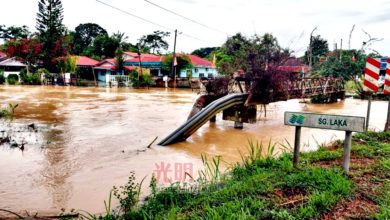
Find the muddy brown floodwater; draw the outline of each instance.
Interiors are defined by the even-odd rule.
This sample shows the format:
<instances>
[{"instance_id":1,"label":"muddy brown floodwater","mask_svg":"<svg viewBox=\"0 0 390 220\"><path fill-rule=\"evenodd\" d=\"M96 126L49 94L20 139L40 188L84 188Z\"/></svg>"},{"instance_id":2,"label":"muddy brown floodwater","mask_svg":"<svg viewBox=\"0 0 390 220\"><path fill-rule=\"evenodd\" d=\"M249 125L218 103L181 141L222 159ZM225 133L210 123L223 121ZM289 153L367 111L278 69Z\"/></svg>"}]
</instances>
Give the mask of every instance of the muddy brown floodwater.
<instances>
[{"instance_id":1,"label":"muddy brown floodwater","mask_svg":"<svg viewBox=\"0 0 390 220\"><path fill-rule=\"evenodd\" d=\"M145 176L149 177L164 164L170 166L165 173L168 178L175 179L178 166L192 165L194 175L201 166L200 154L204 153L211 155L221 155L226 162L231 164L240 160L239 150L245 151L248 140L274 142L293 143L294 128L283 125L283 111L302 111L365 116L367 101L349 99L333 104L324 105L305 104L295 100L270 104L267 108L267 117L259 110L257 124L244 124L244 130L233 129L233 122L222 121L219 114L216 123L207 123L186 141L167 147L154 145L149 149L145 148L158 136L156 143L182 124L186 119L197 96L189 90L152 89L148 90L134 90L126 88L100 88L0 86L0 105L4 106L9 103L19 103L13 123L0 123L0 131L14 126L15 140L26 142L24 151L6 146L0 146L0 208L19 212L58 213L61 208L69 209L74 208L96 213L102 212L112 186L125 184L130 172L134 170L139 181ZM344 137L345 132L302 128L303 150L313 150L320 144ZM373 101L370 129L383 130L388 102ZM33 123L37 126L38 132L18 132L18 128ZM159 184L168 184L161 176Z\"/></svg>"}]
</instances>

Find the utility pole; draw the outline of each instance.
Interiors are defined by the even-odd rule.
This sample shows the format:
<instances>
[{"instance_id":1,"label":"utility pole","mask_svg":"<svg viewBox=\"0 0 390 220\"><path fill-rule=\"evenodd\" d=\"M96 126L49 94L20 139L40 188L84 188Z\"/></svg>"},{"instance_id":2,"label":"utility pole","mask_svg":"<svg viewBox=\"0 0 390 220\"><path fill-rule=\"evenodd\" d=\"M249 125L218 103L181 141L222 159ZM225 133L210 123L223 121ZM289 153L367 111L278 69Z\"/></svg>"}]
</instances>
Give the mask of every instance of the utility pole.
<instances>
[{"instance_id":1,"label":"utility pole","mask_svg":"<svg viewBox=\"0 0 390 220\"><path fill-rule=\"evenodd\" d=\"M177 29L175 30L174 45L173 53L172 66L172 73L174 77L173 87L176 88L176 73L175 69L176 67L175 63L176 57L176 47L177 33Z\"/></svg>"},{"instance_id":2,"label":"utility pole","mask_svg":"<svg viewBox=\"0 0 390 220\"><path fill-rule=\"evenodd\" d=\"M313 33L317 28L316 26L312 31L310 35L309 51L309 68L311 71L312 65L312 58L313 54L312 53L312 43Z\"/></svg>"},{"instance_id":3,"label":"utility pole","mask_svg":"<svg viewBox=\"0 0 390 220\"><path fill-rule=\"evenodd\" d=\"M342 49L343 39L341 39L340 42L340 51L339 60L343 59L342 58Z\"/></svg>"},{"instance_id":4,"label":"utility pole","mask_svg":"<svg viewBox=\"0 0 390 220\"><path fill-rule=\"evenodd\" d=\"M140 83L140 75L143 73L141 61L141 51L140 44L137 44L137 50L138 48L137 52L139 60L139 69L137 77L138 79L138 86Z\"/></svg>"}]
</instances>

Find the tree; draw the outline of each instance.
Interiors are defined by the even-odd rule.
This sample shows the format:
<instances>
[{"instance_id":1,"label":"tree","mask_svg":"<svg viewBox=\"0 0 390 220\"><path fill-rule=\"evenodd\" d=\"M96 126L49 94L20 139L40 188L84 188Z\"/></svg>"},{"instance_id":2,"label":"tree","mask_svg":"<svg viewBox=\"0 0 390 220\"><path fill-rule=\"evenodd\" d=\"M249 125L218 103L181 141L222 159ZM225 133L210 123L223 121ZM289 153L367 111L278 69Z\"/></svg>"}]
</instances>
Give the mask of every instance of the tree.
<instances>
[{"instance_id":1,"label":"tree","mask_svg":"<svg viewBox=\"0 0 390 220\"><path fill-rule=\"evenodd\" d=\"M112 36L105 35L101 35L96 37L93 42L91 47L89 47L85 54L90 56L94 55L100 58L100 59L104 59L108 57L112 58L116 56L116 51L120 46L122 49L123 45L127 49L133 45L130 44L126 42L127 36L123 33L118 32L111 35Z\"/></svg>"},{"instance_id":2,"label":"tree","mask_svg":"<svg viewBox=\"0 0 390 220\"><path fill-rule=\"evenodd\" d=\"M116 52L116 58L115 62L116 71L120 73L123 73L124 67L123 51L120 47L116 50L115 54Z\"/></svg>"},{"instance_id":3,"label":"tree","mask_svg":"<svg viewBox=\"0 0 390 220\"><path fill-rule=\"evenodd\" d=\"M169 45L164 39L166 37L170 36L170 33L168 32L158 31L154 31L153 34L146 35L139 39L139 43L142 48L146 48L152 52L153 53L161 54L162 51L160 50L167 50Z\"/></svg>"},{"instance_id":4,"label":"tree","mask_svg":"<svg viewBox=\"0 0 390 220\"><path fill-rule=\"evenodd\" d=\"M29 38L31 39L26 39L14 40L12 39L6 42L3 46L4 50L10 58L11 57L17 57L21 59L29 64L37 64L39 56L39 55L42 51L42 46L38 39L34 38Z\"/></svg>"},{"instance_id":5,"label":"tree","mask_svg":"<svg viewBox=\"0 0 390 220\"><path fill-rule=\"evenodd\" d=\"M202 58L204 58L208 57L210 58L209 56L215 51L221 48L217 47L207 47L205 48L200 48L195 50L190 54L196 55Z\"/></svg>"},{"instance_id":6,"label":"tree","mask_svg":"<svg viewBox=\"0 0 390 220\"><path fill-rule=\"evenodd\" d=\"M111 58L115 56L115 52L120 45L120 42L116 39L107 35L103 35L96 37L92 45L88 50L87 54L93 54L101 58L102 59L111 57Z\"/></svg>"},{"instance_id":7,"label":"tree","mask_svg":"<svg viewBox=\"0 0 390 220\"><path fill-rule=\"evenodd\" d=\"M59 56L64 56L69 45L64 44L68 41L64 37L65 28L62 23L63 19L63 9L62 5L61 0L39 0L38 4L39 10L37 14L37 21L36 28L38 32L38 36L41 43L43 47L42 56L43 65L49 70L53 70L55 58ZM65 48L62 47L65 46Z\"/></svg>"},{"instance_id":8,"label":"tree","mask_svg":"<svg viewBox=\"0 0 390 220\"><path fill-rule=\"evenodd\" d=\"M338 51L333 51L331 56L327 57L327 58L324 62L320 64L317 74L324 76L342 77L347 80L358 75L358 76L362 73L365 66L365 61L367 56L362 51L352 50L336 50ZM340 55L341 52L341 57Z\"/></svg>"},{"instance_id":9,"label":"tree","mask_svg":"<svg viewBox=\"0 0 390 220\"><path fill-rule=\"evenodd\" d=\"M93 42L96 37L101 36L106 36L108 35L106 30L97 24L93 23L86 23L84 24L80 24L75 28L75 32L73 34L73 53L76 54L82 54L86 52L88 47L91 47Z\"/></svg>"},{"instance_id":10,"label":"tree","mask_svg":"<svg viewBox=\"0 0 390 220\"><path fill-rule=\"evenodd\" d=\"M30 32L27 26L24 25L20 27L14 26L7 27L4 25L0 25L0 39L7 41L12 39L13 40L19 40L23 39L28 38L31 33Z\"/></svg>"},{"instance_id":11,"label":"tree","mask_svg":"<svg viewBox=\"0 0 390 220\"><path fill-rule=\"evenodd\" d=\"M321 57L326 55L329 53L329 49L327 40L323 39L320 35L316 35L318 36L312 37L311 41L311 45L309 45L312 51L312 62L313 66L318 66L318 64L320 60ZM309 51L306 51L304 55L306 64L309 64L309 55L310 55Z\"/></svg>"},{"instance_id":12,"label":"tree","mask_svg":"<svg viewBox=\"0 0 390 220\"><path fill-rule=\"evenodd\" d=\"M190 57L186 55L182 54L183 55L176 55L176 59L177 63L176 68L176 73L178 73L182 70L186 69L190 69L193 68ZM165 56L162 64L162 68L164 73L168 75L170 75L172 74L172 70L173 54L168 54L170 55Z\"/></svg>"},{"instance_id":13,"label":"tree","mask_svg":"<svg viewBox=\"0 0 390 220\"><path fill-rule=\"evenodd\" d=\"M242 70L245 72L254 76L261 74L270 66L279 66L283 60L289 56L289 51L280 47L276 38L271 34L266 33L262 36L256 35L250 38L248 38L237 32L237 34L227 39L224 45L218 50L215 53L217 60L217 67L222 74L228 75L238 70Z\"/></svg>"}]
</instances>

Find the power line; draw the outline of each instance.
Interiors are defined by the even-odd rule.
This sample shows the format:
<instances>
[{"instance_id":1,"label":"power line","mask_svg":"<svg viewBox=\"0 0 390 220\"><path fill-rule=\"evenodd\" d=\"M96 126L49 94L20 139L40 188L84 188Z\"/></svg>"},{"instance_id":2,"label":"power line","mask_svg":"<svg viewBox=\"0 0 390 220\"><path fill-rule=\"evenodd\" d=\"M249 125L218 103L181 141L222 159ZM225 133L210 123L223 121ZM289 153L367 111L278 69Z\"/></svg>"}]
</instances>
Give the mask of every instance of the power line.
<instances>
[{"instance_id":1,"label":"power line","mask_svg":"<svg viewBox=\"0 0 390 220\"><path fill-rule=\"evenodd\" d=\"M99 0L95 0L98 2L104 5L119 11L128 15L132 16L149 23L163 28L171 31L175 31L174 30L165 26L158 24L154 22L138 16L126 11L109 4Z\"/></svg>"},{"instance_id":2,"label":"power line","mask_svg":"<svg viewBox=\"0 0 390 220\"><path fill-rule=\"evenodd\" d=\"M146 1L148 3L153 5L159 8L175 15L187 20L204 27L217 32L222 33L225 35L229 35L229 34L220 30L207 25L201 23L192 19L177 13L173 11L163 7L159 5L148 0L143 0Z\"/></svg>"},{"instance_id":3,"label":"power line","mask_svg":"<svg viewBox=\"0 0 390 220\"><path fill-rule=\"evenodd\" d=\"M173 29L168 27L157 23L141 17L124 10L117 7L109 4L100 0L95 0L98 2L106 6L121 12L123 13L139 19L146 22L173 32L176 31ZM186 34L182 32L181 33L182 35L187 37L190 38L200 41L209 43L211 42L206 41L196 37Z\"/></svg>"}]
</instances>

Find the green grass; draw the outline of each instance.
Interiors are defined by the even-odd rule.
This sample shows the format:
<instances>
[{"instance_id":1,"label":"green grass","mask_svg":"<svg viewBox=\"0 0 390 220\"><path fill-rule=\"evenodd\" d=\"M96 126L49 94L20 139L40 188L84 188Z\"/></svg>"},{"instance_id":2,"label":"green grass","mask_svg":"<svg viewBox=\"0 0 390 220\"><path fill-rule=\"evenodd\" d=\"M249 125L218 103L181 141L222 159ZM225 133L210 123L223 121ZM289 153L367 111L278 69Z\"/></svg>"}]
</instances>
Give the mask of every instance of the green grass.
<instances>
[{"instance_id":1,"label":"green grass","mask_svg":"<svg viewBox=\"0 0 390 220\"><path fill-rule=\"evenodd\" d=\"M390 219L390 132L384 132L378 133L368 132L355 135L353 139L352 154L353 158L376 161L372 164L351 164L350 174L346 175L338 164L343 154L342 142L338 141L330 148L321 146L318 151L301 154L298 170L293 167L291 153L284 153L276 158L274 153L275 145L270 142L267 146L249 141L247 154L241 154L242 161L231 168L228 172L222 173L219 168L221 160L220 156L210 159L203 155L202 159L205 165L205 170L199 172L200 178L190 185L182 184L174 184L169 187L157 189L155 180L151 182L152 193L142 205L133 204L123 212L111 212L107 210L107 214L100 217L104 219L316 219L328 213L334 213L333 208L344 201L353 201L354 195L363 195L375 202L376 212L372 213L362 213L355 218L367 217L365 218ZM138 187L132 187L128 196L140 195L134 191ZM333 165L326 167L321 166L321 162L328 162ZM359 184L359 178L364 180L364 185Z\"/></svg>"}]
</instances>

